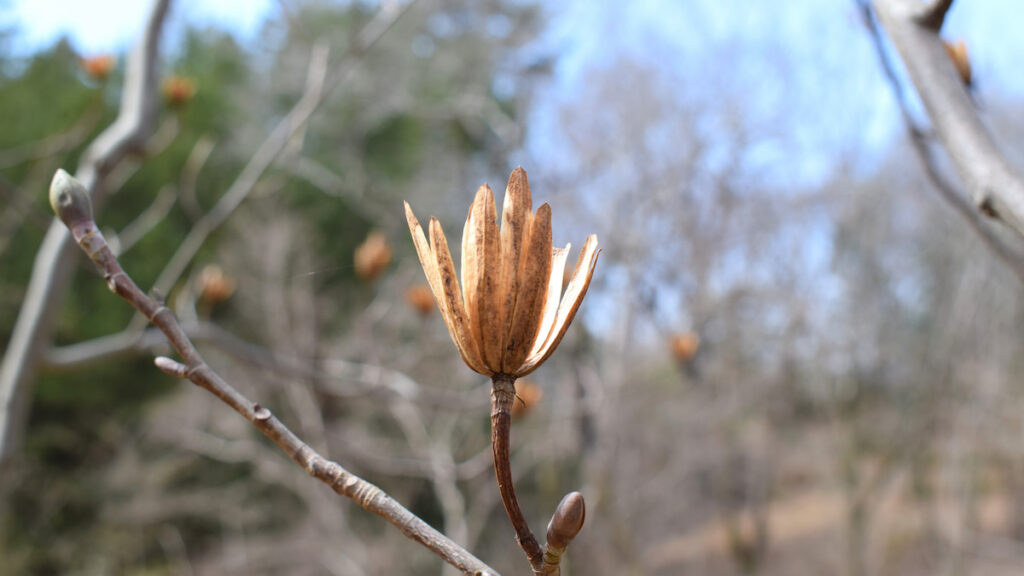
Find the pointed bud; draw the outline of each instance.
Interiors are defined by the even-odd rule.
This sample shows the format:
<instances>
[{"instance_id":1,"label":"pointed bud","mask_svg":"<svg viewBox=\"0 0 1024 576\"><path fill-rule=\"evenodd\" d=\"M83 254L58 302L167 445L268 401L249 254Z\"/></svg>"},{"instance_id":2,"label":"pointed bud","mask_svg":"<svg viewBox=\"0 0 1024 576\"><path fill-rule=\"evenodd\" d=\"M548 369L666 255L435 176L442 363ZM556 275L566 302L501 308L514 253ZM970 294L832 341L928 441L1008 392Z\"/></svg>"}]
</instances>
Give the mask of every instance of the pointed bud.
<instances>
[{"instance_id":1,"label":"pointed bud","mask_svg":"<svg viewBox=\"0 0 1024 576\"><path fill-rule=\"evenodd\" d=\"M546 535L548 547L556 549L565 549L582 528L585 518L585 506L583 497L580 493L575 491L565 495L557 507L548 526Z\"/></svg>"},{"instance_id":2,"label":"pointed bud","mask_svg":"<svg viewBox=\"0 0 1024 576\"><path fill-rule=\"evenodd\" d=\"M51 207L55 213L74 234L78 237L83 226L87 225L92 226L93 217L90 199L84 186L72 176L62 169L58 169L51 182L49 196Z\"/></svg>"}]
</instances>

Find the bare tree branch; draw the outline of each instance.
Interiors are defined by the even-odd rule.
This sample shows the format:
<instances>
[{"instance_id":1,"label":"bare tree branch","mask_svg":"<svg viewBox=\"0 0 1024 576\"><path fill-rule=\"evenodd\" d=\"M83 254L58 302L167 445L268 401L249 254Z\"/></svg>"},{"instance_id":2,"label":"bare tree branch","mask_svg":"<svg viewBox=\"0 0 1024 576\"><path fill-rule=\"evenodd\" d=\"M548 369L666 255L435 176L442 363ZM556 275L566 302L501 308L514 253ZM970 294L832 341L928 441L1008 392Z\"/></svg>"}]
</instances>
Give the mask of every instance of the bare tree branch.
<instances>
[{"instance_id":1,"label":"bare tree branch","mask_svg":"<svg viewBox=\"0 0 1024 576\"><path fill-rule=\"evenodd\" d=\"M930 18L924 17L928 24L922 23L919 11L922 5L916 0L875 0L877 14L901 56L938 136L953 160L961 179L967 188L976 207L989 216L1003 221L1024 236L1024 180L999 149L981 121L962 81L946 52ZM950 3L937 1L932 4L940 6Z\"/></svg>"},{"instance_id":2,"label":"bare tree branch","mask_svg":"<svg viewBox=\"0 0 1024 576\"><path fill-rule=\"evenodd\" d=\"M175 188L170 185L165 185L158 192L152 203L118 233L114 235L111 241L111 249L119 256L127 251L156 227L159 223L163 221L174 205L177 194Z\"/></svg>"},{"instance_id":3,"label":"bare tree branch","mask_svg":"<svg viewBox=\"0 0 1024 576\"><path fill-rule=\"evenodd\" d=\"M861 12L863 21L870 33L882 68L893 90L904 121L908 129L914 149L933 185L947 203L962 216L984 245L1024 283L1024 257L1002 241L990 227L962 196L953 184L943 176L938 168L937 161L928 142L929 138L925 129L918 125L909 109L909 103L893 63L886 52L882 32L874 17L868 0L856 0Z\"/></svg>"},{"instance_id":4,"label":"bare tree branch","mask_svg":"<svg viewBox=\"0 0 1024 576\"><path fill-rule=\"evenodd\" d=\"M20 448L29 406L31 386L40 357L47 344L58 305L66 286L71 264L72 246L71 238L59 220L54 218L36 255L26 294L0 367L0 463L6 463ZM120 112L116 120L84 151L78 170L78 178L98 204L103 199L104 180L123 158L142 147L153 131L157 107L156 99L159 63L159 41L171 0L155 0L142 39L129 57Z\"/></svg>"},{"instance_id":5,"label":"bare tree branch","mask_svg":"<svg viewBox=\"0 0 1024 576\"><path fill-rule=\"evenodd\" d=\"M487 401L474 399L475 394L443 388L422 385L403 372L377 365L332 358L315 359L288 355L245 341L213 324L203 322L187 323L181 325L186 334L194 343L209 344L247 364L270 370L278 374L320 380L321 392L331 397L348 398L382 393L401 396L422 404L436 405L451 410L478 410L488 405ZM90 366L152 351L167 344L159 330L147 329L140 331L128 330L86 341L50 349L42 361L42 366L49 370L78 370ZM481 466L488 467L490 463L488 450L486 460L475 461L471 469L478 474ZM358 390L333 385L331 381L352 383L358 385ZM470 473L460 473L460 477Z\"/></svg>"},{"instance_id":6,"label":"bare tree branch","mask_svg":"<svg viewBox=\"0 0 1024 576\"><path fill-rule=\"evenodd\" d=\"M376 486L353 474L337 463L326 459L296 435L263 406L248 399L217 374L204 360L170 310L144 294L122 268L93 221L87 193L82 185L62 171L58 171L51 186L51 204L78 244L103 273L109 288L127 301L161 330L184 363L158 356L154 363L163 371L174 376L187 379L209 392L245 418L276 444L309 474L327 484L336 492L349 498L363 508L387 520L408 537L428 548L446 562L458 568L465 574L497 576L497 572L423 521Z\"/></svg>"},{"instance_id":7,"label":"bare tree branch","mask_svg":"<svg viewBox=\"0 0 1024 576\"><path fill-rule=\"evenodd\" d=\"M95 128L103 115L103 101L101 91L97 91L92 102L72 127L65 132L49 136L43 139L20 145L14 148L0 151L0 169L6 169L27 162L43 159L74 148L81 144Z\"/></svg>"},{"instance_id":8,"label":"bare tree branch","mask_svg":"<svg viewBox=\"0 0 1024 576\"><path fill-rule=\"evenodd\" d=\"M943 24L946 15L953 4L953 0L932 0L920 6L914 18L922 25L936 31L940 30Z\"/></svg>"},{"instance_id":9,"label":"bare tree branch","mask_svg":"<svg viewBox=\"0 0 1024 576\"><path fill-rule=\"evenodd\" d=\"M326 79L326 54L312 59L310 75L304 94L287 115L281 120L255 153L239 175L213 208L194 226L159 276L153 288L163 294L168 293L211 233L225 221L249 194L262 175L285 150L290 141L301 132L311 116L323 103L328 95L344 80L353 69L362 53L376 43L415 2L409 2L403 5L385 4L374 18L360 31L348 52L337 66L332 76Z\"/></svg>"}]
</instances>

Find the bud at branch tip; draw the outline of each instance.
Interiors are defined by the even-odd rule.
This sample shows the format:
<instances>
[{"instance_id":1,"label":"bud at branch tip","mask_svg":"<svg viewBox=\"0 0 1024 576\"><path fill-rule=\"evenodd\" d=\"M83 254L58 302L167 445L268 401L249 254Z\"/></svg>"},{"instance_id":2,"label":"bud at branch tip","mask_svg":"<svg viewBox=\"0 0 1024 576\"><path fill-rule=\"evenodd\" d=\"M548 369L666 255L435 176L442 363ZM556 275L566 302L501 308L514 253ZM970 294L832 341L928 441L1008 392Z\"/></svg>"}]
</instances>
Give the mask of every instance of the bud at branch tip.
<instances>
[{"instance_id":1,"label":"bud at branch tip","mask_svg":"<svg viewBox=\"0 0 1024 576\"><path fill-rule=\"evenodd\" d=\"M91 203L85 187L76 179L62 169L58 169L51 182L49 193L50 204L54 212L73 233L77 227L93 222Z\"/></svg>"}]
</instances>

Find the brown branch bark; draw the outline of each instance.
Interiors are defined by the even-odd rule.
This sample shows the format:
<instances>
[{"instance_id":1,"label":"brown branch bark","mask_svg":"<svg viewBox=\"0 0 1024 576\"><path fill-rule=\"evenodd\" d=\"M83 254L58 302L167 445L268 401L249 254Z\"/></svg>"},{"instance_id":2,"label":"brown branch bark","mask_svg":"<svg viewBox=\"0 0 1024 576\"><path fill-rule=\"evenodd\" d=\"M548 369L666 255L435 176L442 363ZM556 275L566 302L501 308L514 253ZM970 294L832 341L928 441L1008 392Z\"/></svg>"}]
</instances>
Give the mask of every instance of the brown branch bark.
<instances>
[{"instance_id":1,"label":"brown branch bark","mask_svg":"<svg viewBox=\"0 0 1024 576\"><path fill-rule=\"evenodd\" d=\"M65 290L71 266L72 242L63 224L54 218L36 255L26 294L0 367L0 464L5 464L20 451L31 395L31 388L41 355L47 345L58 306ZM88 193L99 203L103 199L105 179L122 159L134 151L140 150L153 131L156 113L159 55L159 42L171 0L155 0L142 38L129 58L120 112L114 123L96 138L83 154L77 174Z\"/></svg>"},{"instance_id":2,"label":"brown branch bark","mask_svg":"<svg viewBox=\"0 0 1024 576\"><path fill-rule=\"evenodd\" d=\"M924 6L916 0L874 0L878 17L902 58L939 138L948 152L977 209L986 215L1004 222L1024 236L1024 180L999 149L981 121L966 89L939 38L937 25L951 2L936 0Z\"/></svg>"},{"instance_id":3,"label":"brown branch bark","mask_svg":"<svg viewBox=\"0 0 1024 576\"><path fill-rule=\"evenodd\" d=\"M511 408L515 398L514 377L500 374L494 376L491 397L492 401L491 418L491 434L495 473L500 495L510 521L516 533L516 541L524 551L534 573L542 574L544 552L529 527L519 506L513 483L513 478L510 465L510 438Z\"/></svg>"},{"instance_id":4,"label":"brown branch bark","mask_svg":"<svg viewBox=\"0 0 1024 576\"><path fill-rule=\"evenodd\" d=\"M145 295L123 269L94 223L84 187L62 171L58 171L51 188L51 203L79 246L102 272L110 289L128 302L162 332L184 363L158 356L154 363L164 372L182 378L186 378L209 392L245 418L279 447L308 473L331 487L334 491L351 499L361 507L387 520L409 538L421 544L466 574L497 576L497 572L426 523L375 485L353 474L336 462L325 459L276 418L268 409L245 397L207 365L171 311L162 304Z\"/></svg>"}]
</instances>

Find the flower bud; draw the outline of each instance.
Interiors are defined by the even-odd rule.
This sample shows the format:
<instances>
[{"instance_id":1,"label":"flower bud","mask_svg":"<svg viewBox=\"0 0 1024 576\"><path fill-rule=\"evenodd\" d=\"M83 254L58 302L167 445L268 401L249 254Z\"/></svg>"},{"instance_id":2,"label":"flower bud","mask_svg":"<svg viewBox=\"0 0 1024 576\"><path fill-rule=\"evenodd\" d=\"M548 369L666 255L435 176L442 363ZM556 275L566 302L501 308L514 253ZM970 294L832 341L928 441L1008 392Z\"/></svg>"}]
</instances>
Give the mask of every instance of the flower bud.
<instances>
[{"instance_id":1,"label":"flower bud","mask_svg":"<svg viewBox=\"0 0 1024 576\"><path fill-rule=\"evenodd\" d=\"M566 495L558 505L547 528L547 543L549 548L564 550L582 528L585 518L585 504L581 493L573 491Z\"/></svg>"}]
</instances>

